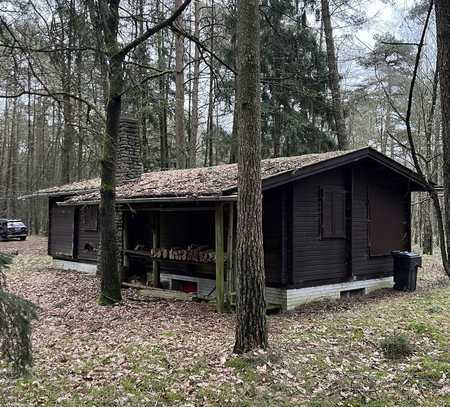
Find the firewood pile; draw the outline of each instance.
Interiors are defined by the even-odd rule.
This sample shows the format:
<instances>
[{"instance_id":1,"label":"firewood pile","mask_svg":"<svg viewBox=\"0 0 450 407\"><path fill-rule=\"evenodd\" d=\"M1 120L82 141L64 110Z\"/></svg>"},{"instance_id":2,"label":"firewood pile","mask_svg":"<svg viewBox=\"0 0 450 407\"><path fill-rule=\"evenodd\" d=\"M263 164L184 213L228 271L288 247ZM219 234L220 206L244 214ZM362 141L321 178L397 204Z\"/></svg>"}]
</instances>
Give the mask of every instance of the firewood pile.
<instances>
[{"instance_id":1,"label":"firewood pile","mask_svg":"<svg viewBox=\"0 0 450 407\"><path fill-rule=\"evenodd\" d=\"M214 250L209 249L209 247L205 245L196 245L192 244L185 248L176 247L170 248L154 248L150 249L150 253L152 257L159 259L163 259L183 261L191 262L206 263L214 263L216 260L216 255Z\"/></svg>"}]
</instances>

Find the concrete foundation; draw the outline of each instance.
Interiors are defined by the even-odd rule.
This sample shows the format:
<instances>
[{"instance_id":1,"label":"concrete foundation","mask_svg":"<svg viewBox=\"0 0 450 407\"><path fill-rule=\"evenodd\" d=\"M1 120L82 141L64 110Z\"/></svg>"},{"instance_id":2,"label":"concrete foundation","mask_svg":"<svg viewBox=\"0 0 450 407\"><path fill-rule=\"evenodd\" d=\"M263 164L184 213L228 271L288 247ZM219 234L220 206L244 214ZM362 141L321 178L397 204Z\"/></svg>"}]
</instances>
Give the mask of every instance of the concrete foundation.
<instances>
[{"instance_id":1,"label":"concrete foundation","mask_svg":"<svg viewBox=\"0 0 450 407\"><path fill-rule=\"evenodd\" d=\"M53 259L53 267L64 270L71 270L80 272L88 274L96 274L97 269L97 265L95 264L84 263L57 259Z\"/></svg>"},{"instance_id":2,"label":"concrete foundation","mask_svg":"<svg viewBox=\"0 0 450 407\"><path fill-rule=\"evenodd\" d=\"M284 290L279 288L266 287L266 299L268 304L275 304L280 305L283 310L292 310L304 304L323 299L338 299L345 295L360 294L366 294L381 288L393 288L393 276L384 278L354 281L342 283L295 289ZM161 281L169 281L169 286L171 289L173 280L186 281L197 283L198 295L203 298L207 299L211 299L215 298L215 280L195 277L170 274L161 274ZM97 265L85 263L54 259L53 266L60 269L77 271L89 274L95 274L97 269Z\"/></svg>"}]
</instances>

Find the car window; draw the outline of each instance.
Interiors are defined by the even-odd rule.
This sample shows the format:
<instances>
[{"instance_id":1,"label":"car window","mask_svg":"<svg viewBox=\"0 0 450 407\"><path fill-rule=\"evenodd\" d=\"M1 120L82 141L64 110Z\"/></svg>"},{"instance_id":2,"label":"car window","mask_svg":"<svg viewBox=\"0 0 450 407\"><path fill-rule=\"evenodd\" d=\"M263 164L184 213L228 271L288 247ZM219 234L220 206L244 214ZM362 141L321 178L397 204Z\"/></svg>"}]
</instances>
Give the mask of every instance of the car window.
<instances>
[{"instance_id":1,"label":"car window","mask_svg":"<svg viewBox=\"0 0 450 407\"><path fill-rule=\"evenodd\" d=\"M25 224L22 222L8 222L8 227L25 227Z\"/></svg>"}]
</instances>

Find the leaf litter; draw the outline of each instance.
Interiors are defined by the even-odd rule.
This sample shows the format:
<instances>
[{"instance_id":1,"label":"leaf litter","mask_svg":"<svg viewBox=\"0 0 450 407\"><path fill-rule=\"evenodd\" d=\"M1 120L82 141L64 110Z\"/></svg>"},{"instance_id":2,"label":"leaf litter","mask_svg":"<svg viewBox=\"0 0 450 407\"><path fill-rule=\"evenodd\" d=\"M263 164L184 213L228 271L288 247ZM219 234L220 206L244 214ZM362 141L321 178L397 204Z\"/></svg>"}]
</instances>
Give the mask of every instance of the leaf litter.
<instances>
[{"instance_id":1,"label":"leaf litter","mask_svg":"<svg viewBox=\"0 0 450 407\"><path fill-rule=\"evenodd\" d=\"M225 406L309 405L314 406L411 406L450 406L450 316L450 286L437 261L431 257L425 258L416 293L402 293L391 290L382 290L365 297L308 304L293 312L269 316L270 349L239 357L232 354L234 339L234 319L232 314L218 315L210 304L178 301L153 300L137 303L133 290L124 290L124 300L119 306L101 307L96 304L99 283L96 277L52 268L50 259L44 255L45 240L31 240L24 245L7 275L9 290L30 300L39 306L39 320L33 324L34 366L28 377L14 380L0 375L0 406ZM379 345L385 336L405 333L415 345L414 354L396 362L385 358ZM13 244L10 250L19 250Z\"/></svg>"}]
</instances>

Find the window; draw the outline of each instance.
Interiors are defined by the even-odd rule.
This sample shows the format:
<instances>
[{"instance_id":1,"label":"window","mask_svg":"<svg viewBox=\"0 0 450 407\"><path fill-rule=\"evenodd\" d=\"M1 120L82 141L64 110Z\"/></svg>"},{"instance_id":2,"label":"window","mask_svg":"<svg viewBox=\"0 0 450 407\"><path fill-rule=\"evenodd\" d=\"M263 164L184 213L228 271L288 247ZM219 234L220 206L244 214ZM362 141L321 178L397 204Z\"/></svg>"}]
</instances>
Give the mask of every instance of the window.
<instances>
[{"instance_id":1,"label":"window","mask_svg":"<svg viewBox=\"0 0 450 407\"><path fill-rule=\"evenodd\" d=\"M320 200L321 204L321 229L320 227L321 238L326 239L333 239L346 238L346 194L344 188L332 187L323 187L320 194L321 198Z\"/></svg>"},{"instance_id":2,"label":"window","mask_svg":"<svg viewBox=\"0 0 450 407\"><path fill-rule=\"evenodd\" d=\"M82 229L86 231L97 231L98 229L98 220L97 222L98 214L98 210L96 206L87 206L80 209L80 224Z\"/></svg>"}]
</instances>

